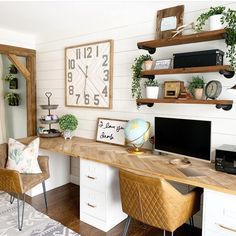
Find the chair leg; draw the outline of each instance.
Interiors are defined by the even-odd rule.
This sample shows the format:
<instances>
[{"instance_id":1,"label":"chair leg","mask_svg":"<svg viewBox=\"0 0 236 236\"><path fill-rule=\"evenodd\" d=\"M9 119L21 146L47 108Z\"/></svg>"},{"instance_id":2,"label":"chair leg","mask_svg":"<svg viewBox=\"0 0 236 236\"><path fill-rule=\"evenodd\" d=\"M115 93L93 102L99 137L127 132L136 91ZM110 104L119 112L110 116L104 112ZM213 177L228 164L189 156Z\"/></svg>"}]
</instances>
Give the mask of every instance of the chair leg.
<instances>
[{"instance_id":1,"label":"chair leg","mask_svg":"<svg viewBox=\"0 0 236 236\"><path fill-rule=\"evenodd\" d=\"M19 203L20 199L19 200L20 196L18 193L17 200L17 206L18 222L18 227L19 231L21 231L23 226L24 214L25 198L25 194L23 194L22 206L21 213L20 215L20 201Z\"/></svg>"},{"instance_id":2,"label":"chair leg","mask_svg":"<svg viewBox=\"0 0 236 236\"><path fill-rule=\"evenodd\" d=\"M194 227L194 220L193 215L191 218L192 222L192 226Z\"/></svg>"},{"instance_id":3,"label":"chair leg","mask_svg":"<svg viewBox=\"0 0 236 236\"><path fill-rule=\"evenodd\" d=\"M48 206L47 201L46 190L45 181L43 181L42 184L44 197L46 209L47 212L48 210Z\"/></svg>"},{"instance_id":4,"label":"chair leg","mask_svg":"<svg viewBox=\"0 0 236 236\"><path fill-rule=\"evenodd\" d=\"M14 201L15 197L11 194L10 195L10 203L11 205Z\"/></svg>"},{"instance_id":5,"label":"chair leg","mask_svg":"<svg viewBox=\"0 0 236 236\"><path fill-rule=\"evenodd\" d=\"M171 232L171 236L174 236L174 232Z\"/></svg>"},{"instance_id":6,"label":"chair leg","mask_svg":"<svg viewBox=\"0 0 236 236\"><path fill-rule=\"evenodd\" d=\"M122 236L127 236L128 235L129 227L132 219L129 215L126 220L126 222Z\"/></svg>"},{"instance_id":7,"label":"chair leg","mask_svg":"<svg viewBox=\"0 0 236 236\"><path fill-rule=\"evenodd\" d=\"M163 230L163 236L166 236L166 232L167 231Z\"/></svg>"}]
</instances>

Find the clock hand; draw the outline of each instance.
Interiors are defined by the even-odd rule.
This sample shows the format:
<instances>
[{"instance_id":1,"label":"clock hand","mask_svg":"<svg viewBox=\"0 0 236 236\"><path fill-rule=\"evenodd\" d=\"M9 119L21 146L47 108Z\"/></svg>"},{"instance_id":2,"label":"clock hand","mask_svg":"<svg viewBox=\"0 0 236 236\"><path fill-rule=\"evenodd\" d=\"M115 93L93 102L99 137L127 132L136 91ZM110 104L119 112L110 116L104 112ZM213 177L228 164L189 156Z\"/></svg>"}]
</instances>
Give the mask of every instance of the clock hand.
<instances>
[{"instance_id":1,"label":"clock hand","mask_svg":"<svg viewBox=\"0 0 236 236\"><path fill-rule=\"evenodd\" d=\"M87 69L86 69L86 74L77 62L77 64L79 68L85 76L87 78ZM86 68L87 68L87 67Z\"/></svg>"}]
</instances>

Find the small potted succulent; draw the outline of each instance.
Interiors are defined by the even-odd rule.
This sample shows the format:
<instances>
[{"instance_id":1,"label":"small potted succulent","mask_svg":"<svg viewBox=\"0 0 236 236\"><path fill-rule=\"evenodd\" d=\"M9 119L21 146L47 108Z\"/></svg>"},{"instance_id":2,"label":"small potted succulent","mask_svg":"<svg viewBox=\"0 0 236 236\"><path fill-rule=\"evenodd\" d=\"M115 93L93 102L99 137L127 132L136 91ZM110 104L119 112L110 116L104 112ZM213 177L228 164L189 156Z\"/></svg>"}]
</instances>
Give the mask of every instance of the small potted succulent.
<instances>
[{"instance_id":1,"label":"small potted succulent","mask_svg":"<svg viewBox=\"0 0 236 236\"><path fill-rule=\"evenodd\" d=\"M63 132L64 138L67 139L71 139L72 137L72 131L73 131L77 128L78 124L78 120L77 119L74 115L70 114L65 114L67 115L63 115L59 120L59 125L61 129Z\"/></svg>"},{"instance_id":2,"label":"small potted succulent","mask_svg":"<svg viewBox=\"0 0 236 236\"><path fill-rule=\"evenodd\" d=\"M190 81L189 84L188 89L191 94L194 98L199 100L202 99L204 90L204 82L203 77L197 76L193 76L192 79L191 83Z\"/></svg>"},{"instance_id":3,"label":"small potted succulent","mask_svg":"<svg viewBox=\"0 0 236 236\"><path fill-rule=\"evenodd\" d=\"M19 106L20 101L21 99L20 100L20 95L16 93L10 92L8 93L6 93L4 97L8 102L9 106Z\"/></svg>"},{"instance_id":4,"label":"small potted succulent","mask_svg":"<svg viewBox=\"0 0 236 236\"><path fill-rule=\"evenodd\" d=\"M146 98L155 99L159 98L158 97L159 89L159 85L157 81L153 79L147 79L149 80L145 81L145 84L144 84L146 88Z\"/></svg>"},{"instance_id":5,"label":"small potted succulent","mask_svg":"<svg viewBox=\"0 0 236 236\"><path fill-rule=\"evenodd\" d=\"M137 99L142 98L141 91L140 81L141 77L141 72L143 68L143 65L145 61L149 61L153 59L152 58L151 56L147 54L148 55L142 55L136 58L135 57L134 63L131 68L132 70L132 97Z\"/></svg>"}]
</instances>

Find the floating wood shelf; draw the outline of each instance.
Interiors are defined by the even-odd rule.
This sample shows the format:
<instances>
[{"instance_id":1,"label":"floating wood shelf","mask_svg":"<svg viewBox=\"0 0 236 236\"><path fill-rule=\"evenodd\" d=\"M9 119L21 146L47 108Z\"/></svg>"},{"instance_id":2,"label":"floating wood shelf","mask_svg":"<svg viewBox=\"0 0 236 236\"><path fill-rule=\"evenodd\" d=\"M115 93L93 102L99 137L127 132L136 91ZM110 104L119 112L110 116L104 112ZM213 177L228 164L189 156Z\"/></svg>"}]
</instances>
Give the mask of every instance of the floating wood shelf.
<instances>
[{"instance_id":1,"label":"floating wood shelf","mask_svg":"<svg viewBox=\"0 0 236 236\"><path fill-rule=\"evenodd\" d=\"M148 41L138 42L137 45L139 49L143 49L148 50L151 54L155 53L156 49L156 48L161 47L177 45L184 44L201 42L206 41L217 40L226 38L225 37L226 31L223 29L221 30L210 31L198 33L187 35L179 36L172 38L166 39L152 40Z\"/></svg>"},{"instance_id":2,"label":"floating wood shelf","mask_svg":"<svg viewBox=\"0 0 236 236\"><path fill-rule=\"evenodd\" d=\"M205 100L187 99L148 99L144 98L146 99L137 99L136 101L138 106L145 105L151 107L155 104L153 103L165 103L190 104L203 104L212 105L216 105L216 108L220 109L221 108L225 110L229 110L232 108L233 100Z\"/></svg>"},{"instance_id":3,"label":"floating wood shelf","mask_svg":"<svg viewBox=\"0 0 236 236\"><path fill-rule=\"evenodd\" d=\"M219 65L217 66L213 66L195 67L181 68L169 69L151 70L142 71L142 76L145 77L153 77L154 79L154 75L174 74L195 73L200 73L215 72L219 72L220 74L224 74L225 76L229 75L228 76L234 75L234 71L230 71L230 66L226 65Z\"/></svg>"}]
</instances>

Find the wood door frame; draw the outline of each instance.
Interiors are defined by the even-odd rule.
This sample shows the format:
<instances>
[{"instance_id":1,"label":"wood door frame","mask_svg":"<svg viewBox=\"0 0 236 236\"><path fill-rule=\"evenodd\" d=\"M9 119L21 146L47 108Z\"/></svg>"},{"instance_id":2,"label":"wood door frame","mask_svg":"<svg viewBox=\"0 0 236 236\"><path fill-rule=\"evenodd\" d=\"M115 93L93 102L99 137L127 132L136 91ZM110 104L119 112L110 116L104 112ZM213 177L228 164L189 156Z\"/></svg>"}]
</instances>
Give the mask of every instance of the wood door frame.
<instances>
[{"instance_id":1,"label":"wood door frame","mask_svg":"<svg viewBox=\"0 0 236 236\"><path fill-rule=\"evenodd\" d=\"M32 49L30 49L18 47L7 45L0 44L0 53L3 54L7 55L9 59L17 68L21 73L26 80L26 89L27 111L27 136L32 136L36 135L36 124L37 122L36 117L37 113L36 104L36 51ZM26 58L26 66L18 60L17 56L22 56Z\"/></svg>"}]
</instances>

